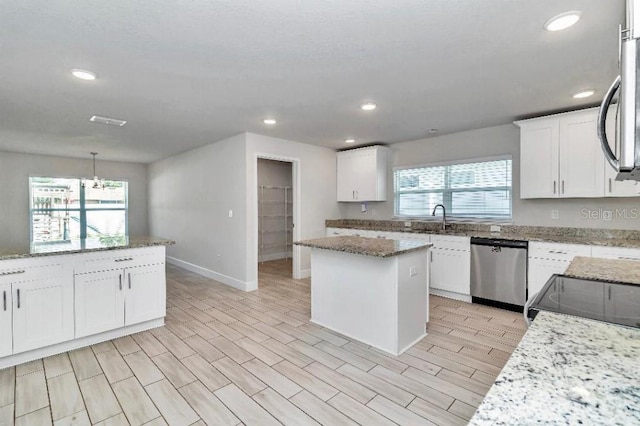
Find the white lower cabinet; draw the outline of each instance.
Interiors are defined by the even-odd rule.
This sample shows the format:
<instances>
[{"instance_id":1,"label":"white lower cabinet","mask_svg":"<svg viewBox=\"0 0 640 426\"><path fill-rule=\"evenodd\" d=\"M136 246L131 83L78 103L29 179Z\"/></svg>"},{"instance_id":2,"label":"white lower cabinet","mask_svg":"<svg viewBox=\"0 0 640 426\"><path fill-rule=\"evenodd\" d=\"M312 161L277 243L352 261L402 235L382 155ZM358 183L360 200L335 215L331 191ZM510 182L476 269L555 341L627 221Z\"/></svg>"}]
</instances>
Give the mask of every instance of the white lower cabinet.
<instances>
[{"instance_id":1,"label":"white lower cabinet","mask_svg":"<svg viewBox=\"0 0 640 426\"><path fill-rule=\"evenodd\" d=\"M0 295L2 298L0 308L0 357L11 355L13 350L13 337L12 314L12 297L11 284L0 284Z\"/></svg>"},{"instance_id":2,"label":"white lower cabinet","mask_svg":"<svg viewBox=\"0 0 640 426\"><path fill-rule=\"evenodd\" d=\"M468 296L470 295L470 238L466 237L439 235L431 235L431 242L433 245L430 255L430 288L458 294Z\"/></svg>"},{"instance_id":3,"label":"white lower cabinet","mask_svg":"<svg viewBox=\"0 0 640 426\"><path fill-rule=\"evenodd\" d=\"M530 242L528 253L528 299L540 291L545 284L553 274L563 274L566 270L573 259L577 256L592 257L592 250L591 246L571 244L550 243L542 242Z\"/></svg>"},{"instance_id":4,"label":"white lower cabinet","mask_svg":"<svg viewBox=\"0 0 640 426\"><path fill-rule=\"evenodd\" d=\"M529 258L528 271L528 299L537 293L538 293L553 274L561 274L565 272L569 265L570 261L554 259L545 259Z\"/></svg>"},{"instance_id":5,"label":"white lower cabinet","mask_svg":"<svg viewBox=\"0 0 640 426\"><path fill-rule=\"evenodd\" d=\"M82 337L136 324L165 316L166 304L165 264L157 264L90 273L77 274L75 278L76 294L76 337Z\"/></svg>"}]
</instances>

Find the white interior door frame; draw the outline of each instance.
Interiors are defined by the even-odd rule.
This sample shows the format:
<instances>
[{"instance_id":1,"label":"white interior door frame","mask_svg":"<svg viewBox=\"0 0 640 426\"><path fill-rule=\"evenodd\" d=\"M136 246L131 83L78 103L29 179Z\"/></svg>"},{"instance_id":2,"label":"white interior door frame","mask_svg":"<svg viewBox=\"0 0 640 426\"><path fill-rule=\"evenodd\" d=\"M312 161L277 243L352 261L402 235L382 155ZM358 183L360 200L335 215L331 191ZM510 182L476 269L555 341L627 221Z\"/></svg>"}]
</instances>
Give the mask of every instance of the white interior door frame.
<instances>
[{"instance_id":1,"label":"white interior door frame","mask_svg":"<svg viewBox=\"0 0 640 426\"><path fill-rule=\"evenodd\" d=\"M253 185L254 189L253 206L253 211L252 216L255 221L253 243L249 249L253 251L252 264L255 269L255 275L257 278L259 229L258 222L258 159L272 160L290 163L292 164L292 184L293 188L292 192L293 200L293 231L292 233L293 241L299 241L301 238L301 230L302 226L301 219L301 205L300 207L301 195L300 162L299 158L267 153L256 153L253 163L254 173L254 180ZM301 247L294 245L292 248L292 257L293 269L292 274L294 279L298 279L302 278L301 263Z\"/></svg>"}]
</instances>

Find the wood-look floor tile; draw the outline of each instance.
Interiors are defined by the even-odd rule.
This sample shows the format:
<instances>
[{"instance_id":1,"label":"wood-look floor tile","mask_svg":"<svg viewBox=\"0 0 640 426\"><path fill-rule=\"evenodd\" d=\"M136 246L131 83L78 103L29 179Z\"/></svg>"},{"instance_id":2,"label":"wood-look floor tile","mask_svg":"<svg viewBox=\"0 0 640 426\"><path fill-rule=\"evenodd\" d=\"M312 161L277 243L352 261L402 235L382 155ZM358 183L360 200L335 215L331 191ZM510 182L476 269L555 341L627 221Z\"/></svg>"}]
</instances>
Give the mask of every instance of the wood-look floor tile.
<instances>
[{"instance_id":1,"label":"wood-look floor tile","mask_svg":"<svg viewBox=\"0 0 640 426\"><path fill-rule=\"evenodd\" d=\"M264 334L284 344L288 344L296 339L290 335L270 325L266 324L262 322L258 322L252 326Z\"/></svg>"},{"instance_id":2,"label":"wood-look floor tile","mask_svg":"<svg viewBox=\"0 0 640 426\"><path fill-rule=\"evenodd\" d=\"M283 358L299 367L304 367L315 361L313 359L278 341L274 339L270 339L260 343L265 347Z\"/></svg>"},{"instance_id":3,"label":"wood-look floor tile","mask_svg":"<svg viewBox=\"0 0 640 426\"><path fill-rule=\"evenodd\" d=\"M341 347L342 348L370 361L383 366L395 372L400 373L405 370L408 366L400 361L396 358L391 358L363 345L358 343L351 342Z\"/></svg>"},{"instance_id":4,"label":"wood-look floor tile","mask_svg":"<svg viewBox=\"0 0 640 426\"><path fill-rule=\"evenodd\" d=\"M91 424L87 411L85 410L75 413L61 419L54 421L54 426L90 426Z\"/></svg>"},{"instance_id":5,"label":"wood-look floor tile","mask_svg":"<svg viewBox=\"0 0 640 426\"><path fill-rule=\"evenodd\" d=\"M206 325L194 320L186 323L182 324L182 326L190 330L194 333L206 340L209 340L219 336L220 334L215 331L211 328Z\"/></svg>"},{"instance_id":6,"label":"wood-look floor tile","mask_svg":"<svg viewBox=\"0 0 640 426\"><path fill-rule=\"evenodd\" d=\"M115 350L115 347L111 341L106 341L104 342L92 345L91 347L95 354L97 354L109 351Z\"/></svg>"},{"instance_id":7,"label":"wood-look floor tile","mask_svg":"<svg viewBox=\"0 0 640 426\"><path fill-rule=\"evenodd\" d=\"M114 384L113 389L127 419L133 425L141 425L160 416L160 414L149 397L135 377L132 377Z\"/></svg>"},{"instance_id":8,"label":"wood-look floor tile","mask_svg":"<svg viewBox=\"0 0 640 426\"><path fill-rule=\"evenodd\" d=\"M426 361L416 357L407 353L404 353L397 357L398 360L409 366L416 368L425 372L433 375L437 375L443 368L439 366Z\"/></svg>"},{"instance_id":9,"label":"wood-look floor tile","mask_svg":"<svg viewBox=\"0 0 640 426\"><path fill-rule=\"evenodd\" d=\"M211 425L230 426L239 424L240 420L211 392L200 382L194 382L178 390L191 406L203 420L206 424Z\"/></svg>"},{"instance_id":10,"label":"wood-look floor tile","mask_svg":"<svg viewBox=\"0 0 640 426\"><path fill-rule=\"evenodd\" d=\"M16 371L15 367L9 367L11 368L1 369L0 372L0 407L2 407L14 403Z\"/></svg>"},{"instance_id":11,"label":"wood-look floor tile","mask_svg":"<svg viewBox=\"0 0 640 426\"><path fill-rule=\"evenodd\" d=\"M331 355L360 369L364 371L368 371L377 365L377 364L363 358L353 353L338 346L332 344L327 341L323 341L314 346L314 347L319 349Z\"/></svg>"},{"instance_id":12,"label":"wood-look floor tile","mask_svg":"<svg viewBox=\"0 0 640 426\"><path fill-rule=\"evenodd\" d=\"M345 364L336 371L342 374L357 382L379 394L383 395L404 407L410 403L415 396L399 387L369 373L367 373L348 364Z\"/></svg>"},{"instance_id":13,"label":"wood-look floor tile","mask_svg":"<svg viewBox=\"0 0 640 426\"><path fill-rule=\"evenodd\" d=\"M435 424L445 426L463 426L467 424L467 420L464 419L431 403L420 398L415 398L407 408L407 409L429 420Z\"/></svg>"},{"instance_id":14,"label":"wood-look floor tile","mask_svg":"<svg viewBox=\"0 0 640 426\"><path fill-rule=\"evenodd\" d=\"M306 391L301 391L289 400L292 402L308 415L323 425L358 425L356 423L336 409L317 397Z\"/></svg>"},{"instance_id":15,"label":"wood-look floor tile","mask_svg":"<svg viewBox=\"0 0 640 426\"><path fill-rule=\"evenodd\" d=\"M451 407L449 407L448 411L466 420L472 419L471 418L476 411L476 407L470 405L460 401L454 401Z\"/></svg>"},{"instance_id":16,"label":"wood-look floor tile","mask_svg":"<svg viewBox=\"0 0 640 426\"><path fill-rule=\"evenodd\" d=\"M348 339L341 337L321 327L311 324L305 324L299 327L301 330L320 338L336 346L342 346L350 342Z\"/></svg>"},{"instance_id":17,"label":"wood-look floor tile","mask_svg":"<svg viewBox=\"0 0 640 426\"><path fill-rule=\"evenodd\" d=\"M14 422L14 404L9 404L4 406L0 406L0 425L7 426L13 426Z\"/></svg>"},{"instance_id":18,"label":"wood-look floor tile","mask_svg":"<svg viewBox=\"0 0 640 426\"><path fill-rule=\"evenodd\" d=\"M159 417L145 424L144 426L168 426L167 422L161 417ZM198 425L198 423L194 423L193 425Z\"/></svg>"},{"instance_id":19,"label":"wood-look floor tile","mask_svg":"<svg viewBox=\"0 0 640 426\"><path fill-rule=\"evenodd\" d=\"M274 390L286 398L289 398L302 390L302 388L282 374L261 361L257 359L253 359L241 365Z\"/></svg>"},{"instance_id":20,"label":"wood-look floor tile","mask_svg":"<svg viewBox=\"0 0 640 426\"><path fill-rule=\"evenodd\" d=\"M285 314L277 311L278 310L271 310L264 313L269 316L270 316L275 319L279 320L294 327L298 327L304 324L304 322L292 317Z\"/></svg>"},{"instance_id":21,"label":"wood-look floor tile","mask_svg":"<svg viewBox=\"0 0 640 426\"><path fill-rule=\"evenodd\" d=\"M45 371L45 375L47 379L58 376L68 373L72 372L73 370L68 354L66 352L61 354L51 356L43 359Z\"/></svg>"},{"instance_id":22,"label":"wood-look floor tile","mask_svg":"<svg viewBox=\"0 0 640 426\"><path fill-rule=\"evenodd\" d=\"M164 374L162 373L144 351L138 351L123 357L125 361L132 371L140 383L144 386L156 382L165 378Z\"/></svg>"},{"instance_id":23,"label":"wood-look floor tile","mask_svg":"<svg viewBox=\"0 0 640 426\"><path fill-rule=\"evenodd\" d=\"M244 338L236 341L234 343L252 355L269 365L273 365L283 360L283 358L273 352L262 345L248 338Z\"/></svg>"},{"instance_id":24,"label":"wood-look floor tile","mask_svg":"<svg viewBox=\"0 0 640 426\"><path fill-rule=\"evenodd\" d=\"M96 357L110 384L112 384L133 376L133 373L117 350L97 353Z\"/></svg>"},{"instance_id":25,"label":"wood-look floor tile","mask_svg":"<svg viewBox=\"0 0 640 426\"><path fill-rule=\"evenodd\" d=\"M264 408L279 421L286 426L311 425L319 425L319 423L314 420L280 394L269 388L268 388L253 396L254 400L260 404Z\"/></svg>"},{"instance_id":26,"label":"wood-look floor tile","mask_svg":"<svg viewBox=\"0 0 640 426\"><path fill-rule=\"evenodd\" d=\"M231 341L237 340L243 337L243 335L222 322L217 321L213 321L206 324L207 327L211 329L220 336L221 336Z\"/></svg>"},{"instance_id":27,"label":"wood-look floor tile","mask_svg":"<svg viewBox=\"0 0 640 426\"><path fill-rule=\"evenodd\" d=\"M78 381L84 380L101 374L103 373L102 369L99 364L95 355L90 347L85 347L69 352L68 354L74 371Z\"/></svg>"},{"instance_id":28,"label":"wood-look floor tile","mask_svg":"<svg viewBox=\"0 0 640 426\"><path fill-rule=\"evenodd\" d=\"M152 357L164 353L168 351L150 332L146 331L132 335L132 337L141 347L149 357Z\"/></svg>"},{"instance_id":29,"label":"wood-look floor tile","mask_svg":"<svg viewBox=\"0 0 640 426\"><path fill-rule=\"evenodd\" d=\"M318 362L319 362L332 369L336 369L345 363L341 360L313 346L311 346L303 342L297 340L292 342L286 345L297 351Z\"/></svg>"},{"instance_id":30,"label":"wood-look floor tile","mask_svg":"<svg viewBox=\"0 0 640 426\"><path fill-rule=\"evenodd\" d=\"M246 324L240 321L237 321L232 323L228 324L228 326L242 334L242 335L251 339L259 343L269 339L269 336Z\"/></svg>"},{"instance_id":31,"label":"wood-look floor tile","mask_svg":"<svg viewBox=\"0 0 640 426\"><path fill-rule=\"evenodd\" d=\"M174 334L178 337L182 339L195 335L195 331L185 325L185 323L181 323L172 319L165 322L165 328L164 332L160 334L165 334L168 330ZM158 336L159 334L153 332L153 329L152 332L155 336Z\"/></svg>"},{"instance_id":32,"label":"wood-look floor tile","mask_svg":"<svg viewBox=\"0 0 640 426\"><path fill-rule=\"evenodd\" d=\"M488 374L478 370L473 373L472 377L471 378L484 384L490 387L492 386L496 378L496 376L494 375Z\"/></svg>"},{"instance_id":33,"label":"wood-look floor tile","mask_svg":"<svg viewBox=\"0 0 640 426\"><path fill-rule=\"evenodd\" d=\"M243 391L250 396L251 396L267 387L268 386L254 375L231 359L227 357L214 362L212 365Z\"/></svg>"},{"instance_id":34,"label":"wood-look floor tile","mask_svg":"<svg viewBox=\"0 0 640 426\"><path fill-rule=\"evenodd\" d=\"M42 359L38 359L33 361L17 365L16 367L16 376L20 376L32 373L38 371L44 370L44 367Z\"/></svg>"},{"instance_id":35,"label":"wood-look floor tile","mask_svg":"<svg viewBox=\"0 0 640 426\"><path fill-rule=\"evenodd\" d=\"M281 424L256 402L250 398L236 386L232 383L215 392L215 395L245 424L249 426L253 425L260 426L277 426Z\"/></svg>"},{"instance_id":36,"label":"wood-look floor tile","mask_svg":"<svg viewBox=\"0 0 640 426\"><path fill-rule=\"evenodd\" d=\"M55 421L81 411L85 409L83 399L74 373L72 372L66 374L55 376L47 380L48 384L48 389L52 415L53 420Z\"/></svg>"},{"instance_id":37,"label":"wood-look floor tile","mask_svg":"<svg viewBox=\"0 0 640 426\"><path fill-rule=\"evenodd\" d=\"M114 394L112 389L104 375L99 375L79 382L80 387L88 413L92 423L97 423L114 416L121 412L120 406Z\"/></svg>"},{"instance_id":38,"label":"wood-look floor tile","mask_svg":"<svg viewBox=\"0 0 640 426\"><path fill-rule=\"evenodd\" d=\"M446 369L442 369L436 376L443 380L447 382L461 387L475 393L479 395L486 395L488 391L491 386L487 384L474 379L450 371Z\"/></svg>"},{"instance_id":39,"label":"wood-look floor tile","mask_svg":"<svg viewBox=\"0 0 640 426\"><path fill-rule=\"evenodd\" d=\"M408 349L406 353L418 358L439 366L450 370L462 375L469 377L476 371L475 368L462 364L448 358L440 356L434 353L413 347Z\"/></svg>"},{"instance_id":40,"label":"wood-look floor tile","mask_svg":"<svg viewBox=\"0 0 640 426\"><path fill-rule=\"evenodd\" d=\"M237 363L241 364L255 357L231 341L224 337L220 336L209 341L215 347Z\"/></svg>"},{"instance_id":41,"label":"wood-look floor tile","mask_svg":"<svg viewBox=\"0 0 640 426\"><path fill-rule=\"evenodd\" d=\"M226 355L216 348L202 337L197 334L186 338L183 341L192 348L195 352L201 356L209 362L213 362L226 356Z\"/></svg>"},{"instance_id":42,"label":"wood-look floor tile","mask_svg":"<svg viewBox=\"0 0 640 426\"><path fill-rule=\"evenodd\" d=\"M129 423L124 413L120 413L116 415L94 424L97 426L129 426Z\"/></svg>"},{"instance_id":43,"label":"wood-look floor tile","mask_svg":"<svg viewBox=\"0 0 640 426\"><path fill-rule=\"evenodd\" d=\"M315 395L322 400L325 401L336 395L339 391L327 383L310 373L287 361L283 361L273 366L274 369L282 374L289 379L308 391Z\"/></svg>"},{"instance_id":44,"label":"wood-look floor tile","mask_svg":"<svg viewBox=\"0 0 640 426\"><path fill-rule=\"evenodd\" d=\"M15 416L19 417L29 413L33 412L49 405L49 400L46 383L45 375L43 370L39 370L34 372L16 377L15 412Z\"/></svg>"},{"instance_id":45,"label":"wood-look floor tile","mask_svg":"<svg viewBox=\"0 0 640 426\"><path fill-rule=\"evenodd\" d=\"M237 309L234 308L229 310L225 311L226 314L231 316L240 321L248 325L253 325L259 322L257 319L243 312L237 310Z\"/></svg>"},{"instance_id":46,"label":"wood-look floor tile","mask_svg":"<svg viewBox=\"0 0 640 426\"><path fill-rule=\"evenodd\" d=\"M15 418L15 426L30 426L37 425L41 426L52 425L51 415L50 412L49 407L46 407L33 412L32 412L20 417Z\"/></svg>"},{"instance_id":47,"label":"wood-look floor tile","mask_svg":"<svg viewBox=\"0 0 640 426\"><path fill-rule=\"evenodd\" d=\"M174 387L179 388L185 385L196 381L196 377L171 353L164 353L152 358L152 360Z\"/></svg>"},{"instance_id":48,"label":"wood-look floor tile","mask_svg":"<svg viewBox=\"0 0 640 426\"><path fill-rule=\"evenodd\" d=\"M182 359L181 361L197 378L204 385L212 392L230 383L230 381L219 371L198 354L195 354L190 357Z\"/></svg>"},{"instance_id":49,"label":"wood-look floor tile","mask_svg":"<svg viewBox=\"0 0 640 426\"><path fill-rule=\"evenodd\" d=\"M144 388L162 414L165 420L171 425L182 426L190 425L199 420L199 416L195 412L173 386L167 380L163 380L149 385Z\"/></svg>"},{"instance_id":50,"label":"wood-look floor tile","mask_svg":"<svg viewBox=\"0 0 640 426\"><path fill-rule=\"evenodd\" d=\"M435 426L436 424L391 401L379 395L367 404L367 406L400 425L422 425Z\"/></svg>"},{"instance_id":51,"label":"wood-look floor tile","mask_svg":"<svg viewBox=\"0 0 640 426\"><path fill-rule=\"evenodd\" d=\"M319 343L322 339L304 331L297 327L294 327L286 323L282 323L274 327L279 330L289 335L294 339L300 340L308 344L313 345ZM287 341L282 343L288 343Z\"/></svg>"},{"instance_id":52,"label":"wood-look floor tile","mask_svg":"<svg viewBox=\"0 0 640 426\"><path fill-rule=\"evenodd\" d=\"M445 410L453 403L454 398L448 394L452 392L448 386L445 390L441 386L443 381L433 376L411 367L401 374L393 372L381 366L377 366L369 373L396 386L412 394L429 401ZM468 391L457 387L453 392L465 392L465 397Z\"/></svg>"},{"instance_id":53,"label":"wood-look floor tile","mask_svg":"<svg viewBox=\"0 0 640 426\"><path fill-rule=\"evenodd\" d=\"M125 336L120 338L113 340L113 342L116 348L120 353L123 356L142 350L140 347L131 336Z\"/></svg>"},{"instance_id":54,"label":"wood-look floor tile","mask_svg":"<svg viewBox=\"0 0 640 426\"><path fill-rule=\"evenodd\" d=\"M205 312L211 317L220 322L224 324L229 324L237 321L237 319L215 308L210 309Z\"/></svg>"},{"instance_id":55,"label":"wood-look floor tile","mask_svg":"<svg viewBox=\"0 0 640 426\"><path fill-rule=\"evenodd\" d=\"M330 384L341 392L354 399L362 404L366 404L370 400L375 397L376 393L362 385L331 369L319 363L314 362L303 369L306 371L317 377L323 381Z\"/></svg>"},{"instance_id":56,"label":"wood-look floor tile","mask_svg":"<svg viewBox=\"0 0 640 426\"><path fill-rule=\"evenodd\" d=\"M332 406L361 425L384 426L392 426L396 424L392 422L368 407L342 393L340 393L328 401L328 404Z\"/></svg>"},{"instance_id":57,"label":"wood-look floor tile","mask_svg":"<svg viewBox=\"0 0 640 426\"><path fill-rule=\"evenodd\" d=\"M157 337L161 344L169 350L176 358L181 359L194 354L196 352L175 335L172 333L167 333Z\"/></svg>"}]
</instances>

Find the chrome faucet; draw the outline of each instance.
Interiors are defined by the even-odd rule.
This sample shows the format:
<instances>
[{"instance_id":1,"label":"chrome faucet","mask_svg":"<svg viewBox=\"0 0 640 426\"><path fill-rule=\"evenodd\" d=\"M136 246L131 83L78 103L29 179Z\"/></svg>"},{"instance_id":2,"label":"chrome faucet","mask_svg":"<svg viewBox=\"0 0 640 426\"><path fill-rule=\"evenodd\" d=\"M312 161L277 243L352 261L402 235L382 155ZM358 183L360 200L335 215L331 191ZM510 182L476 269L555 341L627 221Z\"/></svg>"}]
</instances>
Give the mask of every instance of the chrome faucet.
<instances>
[{"instance_id":1,"label":"chrome faucet","mask_svg":"<svg viewBox=\"0 0 640 426\"><path fill-rule=\"evenodd\" d=\"M444 205L442 204L436 204L432 212L432 216L435 216L437 208L440 207L442 207L443 212L442 221L442 230L446 230L447 225L446 222L446 209Z\"/></svg>"}]
</instances>

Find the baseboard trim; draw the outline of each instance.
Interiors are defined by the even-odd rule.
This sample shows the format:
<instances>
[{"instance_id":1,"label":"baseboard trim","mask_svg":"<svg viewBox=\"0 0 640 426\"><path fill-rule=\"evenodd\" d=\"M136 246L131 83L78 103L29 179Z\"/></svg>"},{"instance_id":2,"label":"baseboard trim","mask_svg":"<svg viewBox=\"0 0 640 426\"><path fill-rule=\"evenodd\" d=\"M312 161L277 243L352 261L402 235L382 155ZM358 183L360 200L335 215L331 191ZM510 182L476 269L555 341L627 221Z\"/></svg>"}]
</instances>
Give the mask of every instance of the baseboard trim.
<instances>
[{"instance_id":1,"label":"baseboard trim","mask_svg":"<svg viewBox=\"0 0 640 426\"><path fill-rule=\"evenodd\" d=\"M304 269L300 271L300 275L298 279L302 279L311 277L311 270L310 268L308 269Z\"/></svg>"},{"instance_id":2,"label":"baseboard trim","mask_svg":"<svg viewBox=\"0 0 640 426\"><path fill-rule=\"evenodd\" d=\"M264 262L274 260L278 260L282 259L291 258L292 257L292 253L281 252L281 253L266 254L266 255L259 256L259 262Z\"/></svg>"},{"instance_id":3,"label":"baseboard trim","mask_svg":"<svg viewBox=\"0 0 640 426\"><path fill-rule=\"evenodd\" d=\"M167 263L174 265L203 276L220 282L234 288L248 292L257 290L258 286L257 281L245 282L214 271L174 257L167 256Z\"/></svg>"},{"instance_id":4,"label":"baseboard trim","mask_svg":"<svg viewBox=\"0 0 640 426\"><path fill-rule=\"evenodd\" d=\"M461 301L470 303L472 302L471 297L470 295L467 295L441 290L430 288L429 291L430 294L443 297Z\"/></svg>"}]
</instances>

